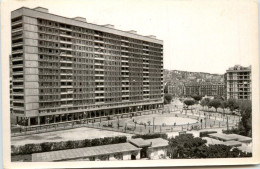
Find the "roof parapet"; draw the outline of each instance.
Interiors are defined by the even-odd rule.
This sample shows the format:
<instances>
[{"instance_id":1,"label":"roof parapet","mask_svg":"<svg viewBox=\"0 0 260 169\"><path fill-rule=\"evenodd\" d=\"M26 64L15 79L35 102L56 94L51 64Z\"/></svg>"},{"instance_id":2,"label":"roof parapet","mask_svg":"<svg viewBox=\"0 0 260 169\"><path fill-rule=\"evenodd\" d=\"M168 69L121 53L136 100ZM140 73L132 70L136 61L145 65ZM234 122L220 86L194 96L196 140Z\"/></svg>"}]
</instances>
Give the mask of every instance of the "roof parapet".
<instances>
[{"instance_id":1,"label":"roof parapet","mask_svg":"<svg viewBox=\"0 0 260 169\"><path fill-rule=\"evenodd\" d=\"M156 36L152 35L149 35L145 36L151 38L156 39Z\"/></svg>"},{"instance_id":2,"label":"roof parapet","mask_svg":"<svg viewBox=\"0 0 260 169\"><path fill-rule=\"evenodd\" d=\"M48 13L49 10L46 8L41 7L32 8L34 9L34 10L42 12Z\"/></svg>"},{"instance_id":3,"label":"roof parapet","mask_svg":"<svg viewBox=\"0 0 260 169\"><path fill-rule=\"evenodd\" d=\"M114 25L110 24L104 24L106 25L101 25L105 27L114 29Z\"/></svg>"},{"instance_id":4,"label":"roof parapet","mask_svg":"<svg viewBox=\"0 0 260 169\"><path fill-rule=\"evenodd\" d=\"M76 17L72 18L72 19L83 22L87 22L86 19L87 18L79 17Z\"/></svg>"},{"instance_id":5,"label":"roof parapet","mask_svg":"<svg viewBox=\"0 0 260 169\"><path fill-rule=\"evenodd\" d=\"M127 31L128 33L137 34L137 31L133 30L129 30L131 31Z\"/></svg>"}]
</instances>

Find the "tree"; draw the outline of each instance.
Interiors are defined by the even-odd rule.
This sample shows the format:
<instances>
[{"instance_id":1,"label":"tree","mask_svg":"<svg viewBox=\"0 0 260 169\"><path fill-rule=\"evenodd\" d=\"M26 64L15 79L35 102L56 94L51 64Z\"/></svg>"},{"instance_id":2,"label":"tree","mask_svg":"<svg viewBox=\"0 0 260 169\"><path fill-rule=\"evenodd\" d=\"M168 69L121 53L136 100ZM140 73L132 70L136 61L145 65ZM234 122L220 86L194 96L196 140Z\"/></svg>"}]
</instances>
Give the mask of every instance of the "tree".
<instances>
[{"instance_id":1,"label":"tree","mask_svg":"<svg viewBox=\"0 0 260 169\"><path fill-rule=\"evenodd\" d=\"M237 100L233 99L228 99L227 103L228 101L228 106L231 112L232 111L233 113L234 110L239 108L239 106Z\"/></svg>"},{"instance_id":2,"label":"tree","mask_svg":"<svg viewBox=\"0 0 260 169\"><path fill-rule=\"evenodd\" d=\"M217 109L221 106L221 100L215 99L214 99L210 101L209 104L210 107L214 107L216 110L217 113Z\"/></svg>"},{"instance_id":3,"label":"tree","mask_svg":"<svg viewBox=\"0 0 260 169\"><path fill-rule=\"evenodd\" d=\"M214 99L218 99L219 100L224 101L224 100L223 96L216 95L218 96L214 96Z\"/></svg>"},{"instance_id":4,"label":"tree","mask_svg":"<svg viewBox=\"0 0 260 169\"><path fill-rule=\"evenodd\" d=\"M228 108L228 102L226 101L221 101L221 105L219 106L223 109L223 113L225 113L225 108Z\"/></svg>"},{"instance_id":5,"label":"tree","mask_svg":"<svg viewBox=\"0 0 260 169\"><path fill-rule=\"evenodd\" d=\"M164 97L164 104L169 104L169 103Z\"/></svg>"},{"instance_id":6,"label":"tree","mask_svg":"<svg viewBox=\"0 0 260 169\"><path fill-rule=\"evenodd\" d=\"M239 102L239 109L242 117L240 122L239 125L240 134L247 136L252 137L252 102L248 100L247 101L243 101Z\"/></svg>"},{"instance_id":7,"label":"tree","mask_svg":"<svg viewBox=\"0 0 260 169\"><path fill-rule=\"evenodd\" d=\"M191 99L187 99L189 100L184 100L184 104L188 106L187 107L188 109L190 105L191 106L195 104L195 101ZM186 112L187 114L187 111Z\"/></svg>"},{"instance_id":8,"label":"tree","mask_svg":"<svg viewBox=\"0 0 260 169\"><path fill-rule=\"evenodd\" d=\"M200 105L204 108L206 106L208 106L208 104L210 101L210 99L209 98L205 98L201 101Z\"/></svg>"},{"instance_id":9,"label":"tree","mask_svg":"<svg viewBox=\"0 0 260 169\"><path fill-rule=\"evenodd\" d=\"M186 100L184 100L184 104L188 106L188 107L195 104L195 101L190 99Z\"/></svg>"},{"instance_id":10,"label":"tree","mask_svg":"<svg viewBox=\"0 0 260 169\"><path fill-rule=\"evenodd\" d=\"M221 105L220 106L223 110L222 117L225 112L225 108L229 107L228 106L228 102L226 101L221 101Z\"/></svg>"},{"instance_id":11,"label":"tree","mask_svg":"<svg viewBox=\"0 0 260 169\"><path fill-rule=\"evenodd\" d=\"M170 103L173 97L171 94L165 94L164 96L164 100L166 100L166 104Z\"/></svg>"},{"instance_id":12,"label":"tree","mask_svg":"<svg viewBox=\"0 0 260 169\"><path fill-rule=\"evenodd\" d=\"M202 99L202 96L198 95L195 95L191 97L193 98L193 99L198 102Z\"/></svg>"},{"instance_id":13,"label":"tree","mask_svg":"<svg viewBox=\"0 0 260 169\"><path fill-rule=\"evenodd\" d=\"M221 145L219 144L206 146L207 141L189 134L184 134L182 135L177 136L174 138L170 138L168 139L169 143L168 150L167 152L169 157L172 159L181 159L186 158L184 159L199 158L221 158L242 157L252 157L252 153L246 153L236 148L232 148L231 146Z\"/></svg>"}]
</instances>

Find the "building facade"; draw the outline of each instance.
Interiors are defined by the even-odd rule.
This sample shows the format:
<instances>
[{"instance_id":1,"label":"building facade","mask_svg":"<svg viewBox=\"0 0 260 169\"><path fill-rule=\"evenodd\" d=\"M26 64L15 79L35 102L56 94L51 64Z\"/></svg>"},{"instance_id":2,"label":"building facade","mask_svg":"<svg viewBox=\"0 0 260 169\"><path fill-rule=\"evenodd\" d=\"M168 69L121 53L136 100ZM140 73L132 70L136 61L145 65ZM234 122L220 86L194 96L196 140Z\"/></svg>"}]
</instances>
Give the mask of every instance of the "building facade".
<instances>
[{"instance_id":1,"label":"building facade","mask_svg":"<svg viewBox=\"0 0 260 169\"><path fill-rule=\"evenodd\" d=\"M252 93L251 88L251 66L247 67L243 67L239 65L235 65L234 67L229 68L226 72L226 77L225 81L226 87L226 98L228 99L232 98L240 100L251 100L252 95L250 94Z\"/></svg>"},{"instance_id":2,"label":"building facade","mask_svg":"<svg viewBox=\"0 0 260 169\"><path fill-rule=\"evenodd\" d=\"M192 96L196 95L205 96L219 96L224 97L224 83L218 82L220 83L203 82L198 82L200 83L195 82L193 83L185 83L183 89L183 95L186 96Z\"/></svg>"},{"instance_id":3,"label":"building facade","mask_svg":"<svg viewBox=\"0 0 260 169\"><path fill-rule=\"evenodd\" d=\"M37 125L67 121L126 113L159 108L163 106L163 42L157 39L153 36L143 36L139 35L134 31L122 31L114 29L112 25L98 25L87 23L85 18L78 17L74 18L67 18L55 15L49 13L47 9L39 7L32 9L23 7L11 12L12 42L12 78L13 112L17 118L17 124L22 122L26 125Z\"/></svg>"}]
</instances>

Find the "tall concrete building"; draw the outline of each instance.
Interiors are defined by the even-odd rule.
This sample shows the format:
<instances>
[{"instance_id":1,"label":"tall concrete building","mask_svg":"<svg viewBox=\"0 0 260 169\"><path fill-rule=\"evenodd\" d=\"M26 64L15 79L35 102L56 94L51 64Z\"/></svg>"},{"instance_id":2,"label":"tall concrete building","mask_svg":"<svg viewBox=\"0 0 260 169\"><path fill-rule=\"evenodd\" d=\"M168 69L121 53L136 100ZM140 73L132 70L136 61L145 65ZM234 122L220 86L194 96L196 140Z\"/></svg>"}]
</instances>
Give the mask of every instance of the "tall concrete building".
<instances>
[{"instance_id":1,"label":"tall concrete building","mask_svg":"<svg viewBox=\"0 0 260 169\"><path fill-rule=\"evenodd\" d=\"M226 79L225 84L226 82L226 87L227 93L226 91L227 97L226 95L227 99L232 98L240 100L251 100L251 66L247 67L243 67L239 65L235 65L234 67L229 68L226 72Z\"/></svg>"},{"instance_id":2,"label":"tall concrete building","mask_svg":"<svg viewBox=\"0 0 260 169\"><path fill-rule=\"evenodd\" d=\"M23 7L11 12L12 56L12 74L13 112L17 118L18 123L24 122L25 125L36 125L69 121L76 119L104 117L117 114L128 113L145 110L156 109L163 106L163 41L159 40L154 36L143 36L139 35L134 31L122 31L113 28L113 25L97 25L88 23L84 17L68 18L50 14L47 9L39 7L32 9Z\"/></svg>"}]
</instances>

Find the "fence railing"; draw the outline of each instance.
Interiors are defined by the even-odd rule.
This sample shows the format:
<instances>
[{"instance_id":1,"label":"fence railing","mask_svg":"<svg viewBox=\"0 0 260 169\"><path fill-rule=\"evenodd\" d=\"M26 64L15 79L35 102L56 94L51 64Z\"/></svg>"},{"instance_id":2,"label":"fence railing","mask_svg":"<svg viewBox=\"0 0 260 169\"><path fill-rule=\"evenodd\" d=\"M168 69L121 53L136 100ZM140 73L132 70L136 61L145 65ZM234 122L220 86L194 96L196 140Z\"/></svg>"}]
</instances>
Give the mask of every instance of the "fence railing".
<instances>
[{"instance_id":1,"label":"fence railing","mask_svg":"<svg viewBox=\"0 0 260 169\"><path fill-rule=\"evenodd\" d=\"M182 114L180 108L175 108L167 107L163 110L155 111L149 111L135 112L133 116L142 116L156 114L165 115L169 114L174 114L175 117L183 117L187 118L196 119L197 122L188 124L164 125L145 125L139 124L131 125L127 124L127 126L123 125L120 126L116 125L118 121L122 121L122 119L129 118L129 113L120 114L116 114L108 119L108 118L101 117L89 119L85 119L70 121L62 122L54 124L49 124L34 126L21 127L15 132L11 132L12 137L35 134L64 130L82 127L94 128L111 131L118 132L133 134L158 133L172 132L187 131L205 129L215 128L236 127L240 119L236 116L227 116L220 119L220 115L214 115L210 116L208 115L204 115L204 112L196 110L192 112L188 112L182 111ZM109 122L113 122L113 127L108 125L104 125Z\"/></svg>"}]
</instances>

